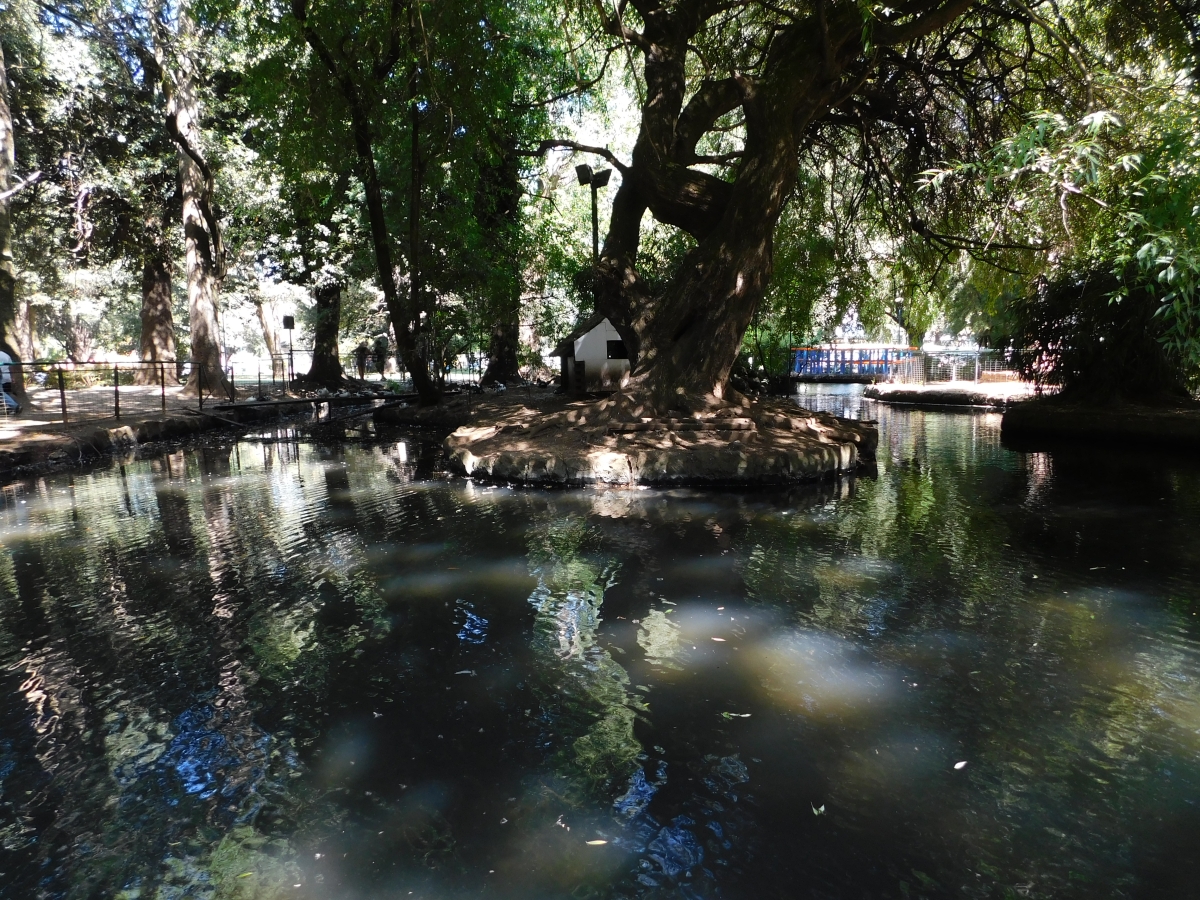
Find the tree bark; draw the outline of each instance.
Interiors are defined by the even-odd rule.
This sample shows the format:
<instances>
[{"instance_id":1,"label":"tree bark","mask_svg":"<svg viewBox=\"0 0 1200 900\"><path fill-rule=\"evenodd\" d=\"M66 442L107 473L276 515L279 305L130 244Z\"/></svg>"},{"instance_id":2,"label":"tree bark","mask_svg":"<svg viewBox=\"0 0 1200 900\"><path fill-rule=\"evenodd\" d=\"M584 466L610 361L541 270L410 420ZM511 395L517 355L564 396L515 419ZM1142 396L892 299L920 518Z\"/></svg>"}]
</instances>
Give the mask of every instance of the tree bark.
<instances>
[{"instance_id":1,"label":"tree bark","mask_svg":"<svg viewBox=\"0 0 1200 900\"><path fill-rule=\"evenodd\" d=\"M316 320L314 331L314 346L312 364L306 376L307 381L330 388L340 387L344 374L338 350L342 288L339 282L330 282L315 288Z\"/></svg>"},{"instance_id":2,"label":"tree bark","mask_svg":"<svg viewBox=\"0 0 1200 900\"><path fill-rule=\"evenodd\" d=\"M12 248L11 198L4 196L0 201L0 347L15 360L22 359L21 332L19 322L21 315L16 295L16 273ZM0 47L0 195L5 195L12 189L15 172L15 145L4 54ZM12 392L23 405L26 401L23 374L19 364L11 367Z\"/></svg>"},{"instance_id":3,"label":"tree bark","mask_svg":"<svg viewBox=\"0 0 1200 900\"><path fill-rule=\"evenodd\" d=\"M337 83L348 108L360 179L363 183L378 278L394 333L400 359L410 374L422 404L434 404L440 401L440 392L430 376L428 364L418 351L414 333L420 312L412 301L406 304L398 291L392 253L392 237L387 223L374 149L374 135L362 90L357 79L363 76L351 67L339 63L325 42L308 21L306 0L291 0L292 13L300 24L306 41ZM371 76L378 81L387 78L399 57L394 46L390 46L386 57L375 66ZM393 3L392 45L397 40L400 3Z\"/></svg>"},{"instance_id":4,"label":"tree bark","mask_svg":"<svg viewBox=\"0 0 1200 900\"><path fill-rule=\"evenodd\" d=\"M196 89L196 74L188 56L194 27L185 5L179 12L180 46L177 54L179 61L172 84L169 74L164 80L167 94L167 128L179 147L180 180L183 202L182 217L185 242L192 368L184 393L194 395L200 392L202 372L204 393L230 395L231 387L223 371L218 312L219 283L223 274L221 235L213 211L214 179L200 148L200 107Z\"/></svg>"},{"instance_id":5,"label":"tree bark","mask_svg":"<svg viewBox=\"0 0 1200 900\"><path fill-rule=\"evenodd\" d=\"M481 385L487 387L500 383L507 384L519 381L521 377L518 357L520 333L517 311L515 306L508 321L499 322L492 327L488 352L488 366L481 379Z\"/></svg>"},{"instance_id":6,"label":"tree bark","mask_svg":"<svg viewBox=\"0 0 1200 900\"><path fill-rule=\"evenodd\" d=\"M155 253L147 257L143 264L140 352L141 361L163 363L162 370L154 366L141 366L136 373L136 381L140 384L157 384L161 375L168 384L176 384L176 351L172 309L171 280L170 264L166 256Z\"/></svg>"},{"instance_id":7,"label":"tree bark","mask_svg":"<svg viewBox=\"0 0 1200 900\"><path fill-rule=\"evenodd\" d=\"M286 368L279 342L279 336L273 303L256 295L254 301L256 314L261 327L264 340L271 362L271 374L272 380L285 378L285 372Z\"/></svg>"},{"instance_id":8,"label":"tree bark","mask_svg":"<svg viewBox=\"0 0 1200 900\"><path fill-rule=\"evenodd\" d=\"M866 47L863 15L855 4L819 5L811 17L791 20L776 29L760 72L703 81L686 104L686 56L697 31L723 7L719 0L684 0L670 5L647 0L634 3L645 24L640 34L613 20L604 26L643 51L645 92L639 134L629 166L613 163L623 172L597 274L597 306L621 333L634 361L629 387L662 411L723 403L730 370L772 274L774 229L797 176L799 153L810 125L852 94L877 64L877 55ZM683 229L698 242L664 290L652 293L636 269L641 222L647 210L659 221ZM740 107L745 119L745 142L730 182L695 169L697 141L724 115ZM923 0L908 6L906 25L875 24L870 36L874 46L906 42L944 26L970 7L970 0Z\"/></svg>"},{"instance_id":9,"label":"tree bark","mask_svg":"<svg viewBox=\"0 0 1200 900\"><path fill-rule=\"evenodd\" d=\"M522 261L514 249L519 231L523 190L518 156L515 152L515 138L500 135L494 142L504 150L495 160L481 164L474 213L482 228L491 277L486 279L487 307L492 319L488 355L488 366L480 381L484 386L519 381L520 297L522 286Z\"/></svg>"}]
</instances>

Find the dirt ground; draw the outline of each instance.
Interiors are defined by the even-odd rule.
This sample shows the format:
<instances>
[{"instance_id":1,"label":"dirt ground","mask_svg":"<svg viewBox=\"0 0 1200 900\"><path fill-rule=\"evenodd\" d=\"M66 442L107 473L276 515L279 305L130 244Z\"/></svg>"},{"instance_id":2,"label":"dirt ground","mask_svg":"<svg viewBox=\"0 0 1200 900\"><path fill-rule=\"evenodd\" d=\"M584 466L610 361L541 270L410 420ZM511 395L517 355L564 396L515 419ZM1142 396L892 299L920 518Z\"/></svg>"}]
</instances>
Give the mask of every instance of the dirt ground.
<instances>
[{"instance_id":1,"label":"dirt ground","mask_svg":"<svg viewBox=\"0 0 1200 900\"><path fill-rule=\"evenodd\" d=\"M786 400L768 399L704 413L647 414L616 396L575 399L541 388L522 389L449 398L438 407L392 409L377 413L377 421L455 430L444 440L452 470L482 480L547 485L600 483L619 484L773 484L817 480L851 472L873 460L877 434L873 423L853 422L803 410Z\"/></svg>"}]
</instances>

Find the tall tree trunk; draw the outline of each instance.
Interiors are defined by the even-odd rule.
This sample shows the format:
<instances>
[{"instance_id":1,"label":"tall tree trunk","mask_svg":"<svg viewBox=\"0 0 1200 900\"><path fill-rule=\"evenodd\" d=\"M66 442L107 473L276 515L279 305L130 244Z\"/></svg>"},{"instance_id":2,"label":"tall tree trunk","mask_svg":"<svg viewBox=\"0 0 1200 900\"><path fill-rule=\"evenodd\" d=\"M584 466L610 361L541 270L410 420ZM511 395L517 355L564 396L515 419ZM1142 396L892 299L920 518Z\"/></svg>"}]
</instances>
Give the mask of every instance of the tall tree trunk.
<instances>
[{"instance_id":1,"label":"tall tree trunk","mask_svg":"<svg viewBox=\"0 0 1200 900\"><path fill-rule=\"evenodd\" d=\"M273 380L285 378L285 364L279 341L279 336L273 303L264 299L260 296L256 295L254 299L256 314L259 320L264 340L272 364L271 376Z\"/></svg>"},{"instance_id":2,"label":"tall tree trunk","mask_svg":"<svg viewBox=\"0 0 1200 900\"><path fill-rule=\"evenodd\" d=\"M488 366L481 379L481 384L486 387L499 383L507 384L521 380L518 351L519 351L520 330L516 306L507 321L498 322L492 327L488 352Z\"/></svg>"},{"instance_id":3,"label":"tall tree trunk","mask_svg":"<svg viewBox=\"0 0 1200 900\"><path fill-rule=\"evenodd\" d=\"M423 405L439 402L440 392L430 376L428 364L418 351L414 331L419 319L419 309L411 303L406 304L397 289L392 253L392 237L387 224L374 150L374 136L366 103L358 80L360 73L340 63L308 20L306 0L291 0L292 13L300 24L307 42L338 84L348 106L360 177L363 183L379 283L394 333L400 359L410 374ZM399 57L399 53L391 53L389 59L376 67L372 77L377 81L388 78ZM398 31L400 3L394 3L392 9L393 20L392 35L394 45ZM413 35L413 7L409 4L409 34Z\"/></svg>"},{"instance_id":4,"label":"tall tree trunk","mask_svg":"<svg viewBox=\"0 0 1200 900\"><path fill-rule=\"evenodd\" d=\"M18 297L15 302L15 317L13 329L13 340L22 360L32 360L36 358L36 324L33 308L28 299Z\"/></svg>"},{"instance_id":5,"label":"tall tree trunk","mask_svg":"<svg viewBox=\"0 0 1200 900\"><path fill-rule=\"evenodd\" d=\"M499 302L487 304L492 317L488 356L488 367L481 380L484 386L519 381L520 301L522 286L522 261L519 253L514 252L520 227L521 203L523 194L519 158L515 152L515 139L506 136L495 138L497 144L506 149L494 161L482 163L475 203L475 218L480 222L486 243L489 274L484 289Z\"/></svg>"},{"instance_id":6,"label":"tall tree trunk","mask_svg":"<svg viewBox=\"0 0 1200 900\"><path fill-rule=\"evenodd\" d=\"M417 319L417 308L410 306L407 310L397 290L391 251L391 238L386 222L381 189L376 168L369 124L363 115L352 115L352 122L366 189L366 198L379 279L397 343L398 354L409 373L423 404L437 403L441 395L430 375L427 361L418 353L411 326Z\"/></svg>"},{"instance_id":7,"label":"tall tree trunk","mask_svg":"<svg viewBox=\"0 0 1200 900\"><path fill-rule=\"evenodd\" d=\"M409 281L410 297L409 304L414 324L414 337L419 336L421 331L421 310L420 220L421 174L419 134L420 130L420 113L417 100L418 74L416 63L417 48L413 14L414 3L409 4L409 44L413 60L409 73L410 152L409 231ZM433 311L429 310L425 325L431 336L434 325ZM437 365L435 369L440 386L441 366ZM425 342L425 346L432 350L434 343L432 339Z\"/></svg>"},{"instance_id":8,"label":"tall tree trunk","mask_svg":"<svg viewBox=\"0 0 1200 900\"><path fill-rule=\"evenodd\" d=\"M156 384L162 376L168 384L177 384L176 369L176 351L172 307L172 286L169 260L159 253L154 253L146 258L143 265L140 350L141 361L163 363L162 368L144 365L138 369L136 379L139 384Z\"/></svg>"},{"instance_id":9,"label":"tall tree trunk","mask_svg":"<svg viewBox=\"0 0 1200 900\"><path fill-rule=\"evenodd\" d=\"M12 250L11 197L4 196L0 201L0 348L17 360L22 358L21 337L19 323L21 317L16 296L16 274ZM0 195L5 195L12 189L15 172L15 145L4 56L0 47ZM12 393L20 402L25 403L24 382L20 366L12 366Z\"/></svg>"},{"instance_id":10,"label":"tall tree trunk","mask_svg":"<svg viewBox=\"0 0 1200 900\"><path fill-rule=\"evenodd\" d=\"M220 230L213 211L214 179L200 148L200 107L196 89L196 73L191 57L194 28L189 11L185 4L179 11L179 43L176 70L163 79L167 94L167 128L179 147L181 192L183 200L182 217L185 242L192 368L184 393L198 394L202 377L204 393L230 394L230 386L223 370L218 313L219 284L224 272Z\"/></svg>"},{"instance_id":11,"label":"tall tree trunk","mask_svg":"<svg viewBox=\"0 0 1200 900\"><path fill-rule=\"evenodd\" d=\"M311 367L306 377L307 381L331 388L340 386L344 376L338 350L342 288L341 284L335 281L320 285L315 289L316 319L314 330L314 347Z\"/></svg>"}]
</instances>

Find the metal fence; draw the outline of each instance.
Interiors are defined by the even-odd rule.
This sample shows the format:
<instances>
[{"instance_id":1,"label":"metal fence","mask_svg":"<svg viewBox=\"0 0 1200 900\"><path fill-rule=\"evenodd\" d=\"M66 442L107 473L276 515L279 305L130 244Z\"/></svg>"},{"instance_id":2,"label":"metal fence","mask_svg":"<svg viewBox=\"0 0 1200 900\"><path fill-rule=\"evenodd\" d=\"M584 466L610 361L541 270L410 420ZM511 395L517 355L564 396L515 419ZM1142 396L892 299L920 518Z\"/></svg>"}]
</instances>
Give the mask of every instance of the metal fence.
<instances>
[{"instance_id":1,"label":"metal fence","mask_svg":"<svg viewBox=\"0 0 1200 900\"><path fill-rule=\"evenodd\" d=\"M196 383L187 385L194 369L190 362L150 362L128 361L76 363L65 360L16 362L11 365L12 380L23 387L22 408L17 414L0 402L0 426L9 431L15 428L26 430L94 422L112 425L182 410L203 410L216 404L251 398L280 399L289 393L293 373L303 376L311 367L311 351L297 349L290 353L250 360L242 359L223 368L224 381L206 377L203 370L196 371ZM411 391L411 379L391 368L382 376L373 365L368 365L367 387ZM478 372L454 370L444 375L446 384L460 386L478 381ZM347 377L357 376L353 356L341 359Z\"/></svg>"},{"instance_id":2,"label":"metal fence","mask_svg":"<svg viewBox=\"0 0 1200 900\"><path fill-rule=\"evenodd\" d=\"M125 361L109 363L75 363L67 361L16 362L11 366L13 381L23 386L22 408L12 424L21 423L22 427L110 420L117 421L185 408L203 408L205 404L230 401L235 396L232 389L235 373L231 366L224 371L228 384L207 383L202 370L197 372L197 384L187 393L184 388L193 371L190 363ZM15 415L1 403L0 421L7 421Z\"/></svg>"},{"instance_id":3,"label":"metal fence","mask_svg":"<svg viewBox=\"0 0 1200 900\"><path fill-rule=\"evenodd\" d=\"M1015 359L1012 354L995 350L946 350L915 352L892 372L891 380L897 383L912 384L930 384L955 382L984 383L1020 382Z\"/></svg>"}]
</instances>

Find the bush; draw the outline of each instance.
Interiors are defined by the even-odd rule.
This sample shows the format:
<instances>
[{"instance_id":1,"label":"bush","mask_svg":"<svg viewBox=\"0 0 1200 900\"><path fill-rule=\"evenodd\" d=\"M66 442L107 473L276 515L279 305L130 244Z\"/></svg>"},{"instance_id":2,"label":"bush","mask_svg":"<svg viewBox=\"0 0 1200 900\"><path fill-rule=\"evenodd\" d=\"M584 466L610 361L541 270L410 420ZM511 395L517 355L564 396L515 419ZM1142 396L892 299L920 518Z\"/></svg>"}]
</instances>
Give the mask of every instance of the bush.
<instances>
[{"instance_id":1,"label":"bush","mask_svg":"<svg viewBox=\"0 0 1200 900\"><path fill-rule=\"evenodd\" d=\"M1164 339L1167 325L1159 311L1162 304L1134 280L1124 283L1108 271L1066 273L1052 282L1042 281L1031 295L1012 303L1007 333L992 342L1013 351L1022 376L1041 385L1060 387L1064 397L1102 402L1119 399L1149 401L1188 398L1189 373Z\"/></svg>"}]
</instances>

